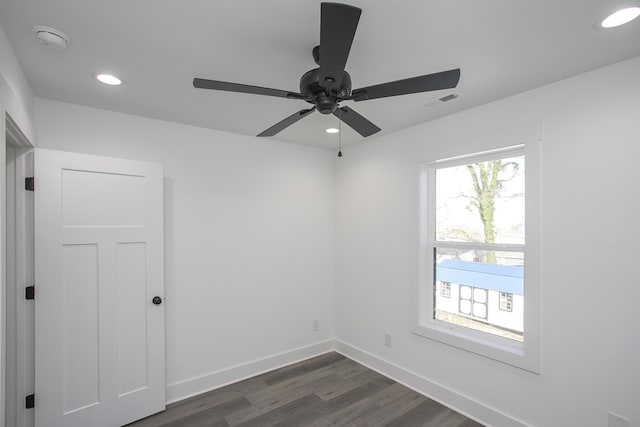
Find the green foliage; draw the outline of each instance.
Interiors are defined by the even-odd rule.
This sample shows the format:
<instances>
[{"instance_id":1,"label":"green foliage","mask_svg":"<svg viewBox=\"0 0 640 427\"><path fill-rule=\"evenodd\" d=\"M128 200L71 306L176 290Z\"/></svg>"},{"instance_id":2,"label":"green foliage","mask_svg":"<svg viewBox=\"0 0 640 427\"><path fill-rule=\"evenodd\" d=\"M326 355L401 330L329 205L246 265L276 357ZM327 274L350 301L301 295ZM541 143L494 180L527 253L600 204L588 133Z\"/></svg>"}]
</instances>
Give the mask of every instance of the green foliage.
<instances>
[{"instance_id":1,"label":"green foliage","mask_svg":"<svg viewBox=\"0 0 640 427\"><path fill-rule=\"evenodd\" d=\"M472 180L474 194L466 197L470 198L470 205L476 208L483 225L485 243L495 243L496 236L495 231L494 217L495 213L495 201L501 194L503 183L510 180L517 174L518 168L518 164L514 162L503 162L503 160L493 160L467 165L467 169ZM487 251L485 263L496 263L496 255L494 251ZM512 172L508 177L503 176L510 168Z\"/></svg>"}]
</instances>

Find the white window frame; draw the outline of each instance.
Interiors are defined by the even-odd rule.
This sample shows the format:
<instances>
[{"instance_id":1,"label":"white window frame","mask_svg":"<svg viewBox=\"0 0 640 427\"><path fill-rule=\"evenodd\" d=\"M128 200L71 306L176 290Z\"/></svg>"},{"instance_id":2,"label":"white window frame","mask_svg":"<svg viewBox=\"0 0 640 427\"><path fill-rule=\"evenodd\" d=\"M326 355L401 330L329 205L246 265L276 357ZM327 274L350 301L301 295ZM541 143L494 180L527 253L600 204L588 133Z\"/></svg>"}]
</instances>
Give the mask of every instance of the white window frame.
<instances>
[{"instance_id":1,"label":"white window frame","mask_svg":"<svg viewBox=\"0 0 640 427\"><path fill-rule=\"evenodd\" d=\"M422 164L420 168L419 199L419 280L413 316L413 333L434 340L535 373L539 373L539 328L540 306L539 300L540 290L539 266L540 260L539 248L540 164L540 144L538 138L518 145L450 158ZM487 250L522 250L525 255L524 284L524 341L521 342L446 322L433 318L434 297L434 247L447 247L447 242L435 242L435 220L431 220L435 213L435 171L439 168L458 166L481 161L517 156L525 154L525 245L509 245L493 244L487 245ZM483 249L482 244L469 244L475 249ZM458 247L465 244L455 243Z\"/></svg>"}]
</instances>

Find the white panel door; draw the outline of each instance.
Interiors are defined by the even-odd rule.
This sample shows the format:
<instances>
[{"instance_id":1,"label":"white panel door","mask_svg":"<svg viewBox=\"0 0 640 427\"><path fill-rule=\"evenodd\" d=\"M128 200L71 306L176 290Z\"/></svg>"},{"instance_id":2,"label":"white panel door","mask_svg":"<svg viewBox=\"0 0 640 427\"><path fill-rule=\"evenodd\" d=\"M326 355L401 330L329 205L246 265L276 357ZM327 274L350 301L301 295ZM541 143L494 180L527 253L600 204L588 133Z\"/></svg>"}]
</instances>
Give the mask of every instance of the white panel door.
<instances>
[{"instance_id":1,"label":"white panel door","mask_svg":"<svg viewBox=\"0 0 640 427\"><path fill-rule=\"evenodd\" d=\"M164 304L153 297L164 298L163 233L163 173L161 165L136 161L38 149L35 153L35 279L36 287L35 310L35 427L118 427L162 410L165 406L164 335Z\"/></svg>"}]
</instances>

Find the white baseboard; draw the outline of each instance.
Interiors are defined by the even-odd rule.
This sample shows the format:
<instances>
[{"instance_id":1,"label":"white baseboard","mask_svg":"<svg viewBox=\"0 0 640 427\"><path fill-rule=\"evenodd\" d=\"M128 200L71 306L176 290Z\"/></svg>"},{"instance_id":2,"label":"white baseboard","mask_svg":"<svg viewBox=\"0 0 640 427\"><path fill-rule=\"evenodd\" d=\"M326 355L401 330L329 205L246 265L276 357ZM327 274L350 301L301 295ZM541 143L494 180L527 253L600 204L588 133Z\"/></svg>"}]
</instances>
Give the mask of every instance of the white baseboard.
<instances>
[{"instance_id":1,"label":"white baseboard","mask_svg":"<svg viewBox=\"0 0 640 427\"><path fill-rule=\"evenodd\" d=\"M335 351L416 391L454 410L487 426L500 427L530 427L529 425L485 404L423 377L417 374L356 347L335 339Z\"/></svg>"},{"instance_id":2,"label":"white baseboard","mask_svg":"<svg viewBox=\"0 0 640 427\"><path fill-rule=\"evenodd\" d=\"M297 362L332 351L336 351L341 354L410 388L487 426L500 427L529 427L531 426L485 404L446 387L372 354L342 341L330 339L307 346L298 348L245 363L168 385L166 391L167 404L181 400Z\"/></svg>"},{"instance_id":3,"label":"white baseboard","mask_svg":"<svg viewBox=\"0 0 640 427\"><path fill-rule=\"evenodd\" d=\"M292 350L244 363L168 385L166 389L166 399L168 404L218 388L294 363L334 350L335 340L331 339L307 346L298 348Z\"/></svg>"}]
</instances>

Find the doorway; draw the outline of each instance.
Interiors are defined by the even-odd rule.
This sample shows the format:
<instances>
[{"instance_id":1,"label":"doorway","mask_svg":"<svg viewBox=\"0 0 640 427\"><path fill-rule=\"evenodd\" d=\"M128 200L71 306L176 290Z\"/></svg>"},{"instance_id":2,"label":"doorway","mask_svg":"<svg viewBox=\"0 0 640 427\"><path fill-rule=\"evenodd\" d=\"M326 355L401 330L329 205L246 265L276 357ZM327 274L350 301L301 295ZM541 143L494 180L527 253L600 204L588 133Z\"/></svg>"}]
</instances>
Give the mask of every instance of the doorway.
<instances>
[{"instance_id":1,"label":"doorway","mask_svg":"<svg viewBox=\"0 0 640 427\"><path fill-rule=\"evenodd\" d=\"M7 113L6 117L5 160L5 184L2 189L4 201L4 211L3 268L4 273L2 279L5 291L4 322L6 326L4 347L6 351L5 358L5 401L4 422L6 426L31 427L35 424L33 410L25 408L25 397L34 393L34 310L33 301L25 299L25 288L33 284L34 270L33 243L33 192L25 190L25 177L33 175L33 160L32 145Z\"/></svg>"}]
</instances>

